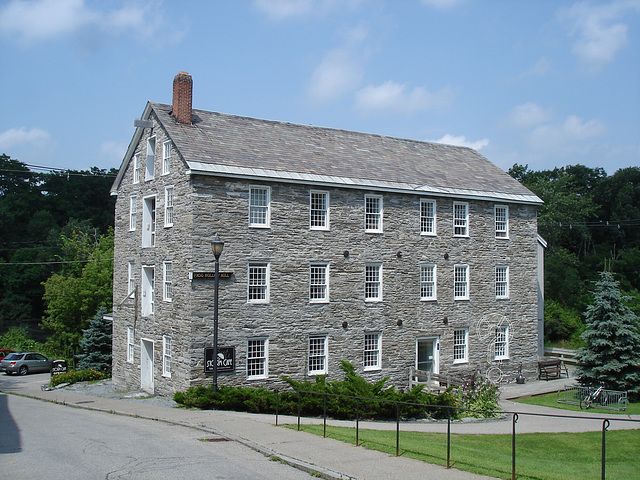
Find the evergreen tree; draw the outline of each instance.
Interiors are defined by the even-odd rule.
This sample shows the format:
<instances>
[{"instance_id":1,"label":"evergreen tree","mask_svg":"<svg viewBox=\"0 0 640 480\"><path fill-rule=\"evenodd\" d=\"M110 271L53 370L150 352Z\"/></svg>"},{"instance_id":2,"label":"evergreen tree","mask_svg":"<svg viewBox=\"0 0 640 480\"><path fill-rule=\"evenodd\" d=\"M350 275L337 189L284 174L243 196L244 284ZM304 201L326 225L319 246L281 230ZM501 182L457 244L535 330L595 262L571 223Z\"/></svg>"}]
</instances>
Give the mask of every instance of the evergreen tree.
<instances>
[{"instance_id":1,"label":"evergreen tree","mask_svg":"<svg viewBox=\"0 0 640 480\"><path fill-rule=\"evenodd\" d=\"M111 370L112 352L112 323L103 318L106 312L106 308L100 308L94 317L90 318L88 328L84 330L81 345L83 352L79 357L78 369L91 369L99 371Z\"/></svg>"},{"instance_id":2,"label":"evergreen tree","mask_svg":"<svg viewBox=\"0 0 640 480\"><path fill-rule=\"evenodd\" d=\"M628 391L630 396L636 397L640 396L640 334L637 316L624 304L625 298L620 294L619 285L610 272L602 272L594 293L594 302L586 309L585 322L588 328L581 334L586 343L586 347L580 350L577 357L579 364L577 375L581 385L603 385L607 389Z\"/></svg>"}]
</instances>

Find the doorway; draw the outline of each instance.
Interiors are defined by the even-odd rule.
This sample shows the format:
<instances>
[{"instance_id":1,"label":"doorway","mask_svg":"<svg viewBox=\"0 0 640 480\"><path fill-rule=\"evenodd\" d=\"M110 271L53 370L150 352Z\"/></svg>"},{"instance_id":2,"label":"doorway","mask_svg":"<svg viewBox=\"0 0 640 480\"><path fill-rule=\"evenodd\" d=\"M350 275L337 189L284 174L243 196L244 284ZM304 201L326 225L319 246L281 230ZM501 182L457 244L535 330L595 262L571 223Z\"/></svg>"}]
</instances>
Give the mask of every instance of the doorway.
<instances>
[{"instance_id":1,"label":"doorway","mask_svg":"<svg viewBox=\"0 0 640 480\"><path fill-rule=\"evenodd\" d=\"M141 354L140 377L140 384L141 390L154 395L154 341L143 339L141 341Z\"/></svg>"},{"instance_id":2,"label":"doorway","mask_svg":"<svg viewBox=\"0 0 640 480\"><path fill-rule=\"evenodd\" d=\"M434 373L439 373L439 343L437 337L429 337L427 338L418 338L416 341L416 368L422 371Z\"/></svg>"}]
</instances>

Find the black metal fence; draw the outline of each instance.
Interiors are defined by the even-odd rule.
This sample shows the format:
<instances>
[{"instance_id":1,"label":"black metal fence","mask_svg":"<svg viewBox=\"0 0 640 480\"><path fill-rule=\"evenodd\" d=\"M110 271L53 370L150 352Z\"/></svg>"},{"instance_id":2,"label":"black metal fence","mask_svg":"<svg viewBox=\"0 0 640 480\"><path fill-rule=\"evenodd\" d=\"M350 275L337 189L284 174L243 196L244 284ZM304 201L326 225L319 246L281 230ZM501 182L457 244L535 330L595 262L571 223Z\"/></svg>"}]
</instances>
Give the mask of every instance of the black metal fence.
<instances>
[{"instance_id":1,"label":"black metal fence","mask_svg":"<svg viewBox=\"0 0 640 480\"><path fill-rule=\"evenodd\" d=\"M324 411L323 416L323 438L327 433L327 397L355 400L355 445L359 446L360 417L362 413L359 406L368 402L385 402L395 405L396 415L395 421L396 425L395 430L396 436L395 455L400 456L400 415L402 406L421 407L428 409L446 409L448 413L446 417L446 468L451 468L451 422L453 411L461 411L477 413L486 416L510 416L512 425L511 434L511 479L515 480L517 472L516 467L517 453L516 442L517 430L516 426L520 416L531 416L583 420L590 420L602 422L601 453L601 479L605 480L606 464L606 434L612 421L632 422L640 424L640 420L636 420L628 418L608 418L591 416L563 415L522 412L488 411L480 411L450 406L422 404L381 399L342 395L336 394L306 391L296 391L298 398L297 421L297 429L300 430L302 414L301 415L302 395L312 395L323 396ZM279 424L279 396L276 390L276 402L275 425Z\"/></svg>"}]
</instances>

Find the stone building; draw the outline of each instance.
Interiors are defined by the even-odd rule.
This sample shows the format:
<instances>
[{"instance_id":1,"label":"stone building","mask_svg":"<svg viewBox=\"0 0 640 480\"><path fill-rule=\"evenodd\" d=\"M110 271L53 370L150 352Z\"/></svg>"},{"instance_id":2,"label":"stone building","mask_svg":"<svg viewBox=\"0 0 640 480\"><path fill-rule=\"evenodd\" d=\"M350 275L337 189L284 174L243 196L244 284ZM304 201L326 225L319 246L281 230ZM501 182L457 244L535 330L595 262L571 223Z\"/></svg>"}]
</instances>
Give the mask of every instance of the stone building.
<instances>
[{"instance_id":1,"label":"stone building","mask_svg":"<svg viewBox=\"0 0 640 480\"><path fill-rule=\"evenodd\" d=\"M347 360L369 381L388 376L391 384L406 388L411 367L446 375L462 376L477 372L498 379L513 379L521 369L529 378L535 375L539 344L540 239L537 234L536 210L541 200L473 149L340 130L257 119L192 109L192 78L183 71L174 78L173 105L147 103L111 191L116 197L113 335L113 378L116 385L165 395L198 384L211 385L211 376L205 373L205 348L213 346L214 258L210 244L217 233L225 243L220 259L219 306L219 348L235 354L232 371L219 373L218 384L282 386L281 375L301 379L324 373L331 379L341 379L340 361Z\"/></svg>"}]
</instances>

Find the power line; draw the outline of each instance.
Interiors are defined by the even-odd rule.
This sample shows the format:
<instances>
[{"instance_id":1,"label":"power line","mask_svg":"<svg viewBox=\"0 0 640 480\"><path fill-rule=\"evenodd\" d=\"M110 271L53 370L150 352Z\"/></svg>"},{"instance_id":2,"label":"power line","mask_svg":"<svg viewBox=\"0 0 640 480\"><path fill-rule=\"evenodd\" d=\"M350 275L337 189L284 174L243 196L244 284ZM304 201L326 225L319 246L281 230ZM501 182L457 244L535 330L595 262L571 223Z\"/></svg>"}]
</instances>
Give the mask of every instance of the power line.
<instances>
[{"instance_id":1,"label":"power line","mask_svg":"<svg viewBox=\"0 0 640 480\"><path fill-rule=\"evenodd\" d=\"M7 263L0 262L0 266L7 265L41 265L58 264L62 264L85 263L92 262L113 261L115 258L108 258L104 259L91 259L87 260L65 261L38 262Z\"/></svg>"}]
</instances>

